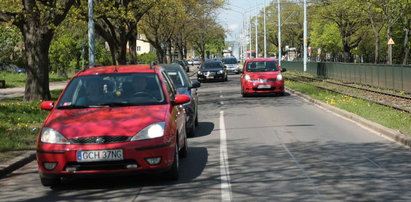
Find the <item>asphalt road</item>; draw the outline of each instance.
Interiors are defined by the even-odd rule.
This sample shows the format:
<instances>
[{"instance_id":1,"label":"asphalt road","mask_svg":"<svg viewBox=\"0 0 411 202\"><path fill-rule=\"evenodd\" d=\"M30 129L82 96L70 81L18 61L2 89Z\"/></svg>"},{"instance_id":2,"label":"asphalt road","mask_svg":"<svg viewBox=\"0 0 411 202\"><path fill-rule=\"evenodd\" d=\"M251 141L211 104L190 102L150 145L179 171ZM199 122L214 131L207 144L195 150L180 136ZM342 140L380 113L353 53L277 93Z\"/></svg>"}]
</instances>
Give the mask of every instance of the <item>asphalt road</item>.
<instances>
[{"instance_id":1,"label":"asphalt road","mask_svg":"<svg viewBox=\"0 0 411 202\"><path fill-rule=\"evenodd\" d=\"M200 100L199 125L196 136L189 139L189 156L181 161L181 179L175 182L166 181L157 176L140 176L112 177L66 180L63 184L52 189L41 186L38 176L35 161L0 180L0 201L220 201L396 201L411 201L411 154L410 149L379 136L375 133L353 122L306 102L297 96L287 94L283 96L242 98L240 94L239 75L229 75L229 82L203 83L199 91Z\"/></svg>"}]
</instances>

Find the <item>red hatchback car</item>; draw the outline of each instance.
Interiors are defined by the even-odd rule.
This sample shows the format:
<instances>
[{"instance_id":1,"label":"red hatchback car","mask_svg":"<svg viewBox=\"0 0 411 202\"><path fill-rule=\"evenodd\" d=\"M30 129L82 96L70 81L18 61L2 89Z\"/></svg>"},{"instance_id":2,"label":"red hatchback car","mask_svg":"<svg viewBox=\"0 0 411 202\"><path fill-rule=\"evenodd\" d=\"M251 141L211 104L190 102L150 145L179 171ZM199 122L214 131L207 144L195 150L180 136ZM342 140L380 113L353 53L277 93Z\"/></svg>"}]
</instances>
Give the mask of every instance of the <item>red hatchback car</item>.
<instances>
[{"instance_id":1,"label":"red hatchback car","mask_svg":"<svg viewBox=\"0 0 411 202\"><path fill-rule=\"evenodd\" d=\"M241 77L241 93L243 97L253 94L267 94L274 93L284 95L284 79L281 73L286 71L286 68L281 69L278 64L276 60L268 58L258 58L254 59L250 59L245 61L243 69L243 73Z\"/></svg>"},{"instance_id":2,"label":"red hatchback car","mask_svg":"<svg viewBox=\"0 0 411 202\"><path fill-rule=\"evenodd\" d=\"M37 159L41 182L45 186L51 186L61 183L61 177L75 176L85 174L113 173L124 173L146 171L156 171L165 172L170 179L178 179L179 156L183 157L187 155L187 141L185 127L186 115L182 104L190 102L190 97L186 95L178 95L170 78L162 67L145 65L129 65L125 66L112 66L93 68L77 73L71 80L60 96L56 103L49 101L41 102L41 108L50 111L39 133L37 140Z\"/></svg>"}]
</instances>

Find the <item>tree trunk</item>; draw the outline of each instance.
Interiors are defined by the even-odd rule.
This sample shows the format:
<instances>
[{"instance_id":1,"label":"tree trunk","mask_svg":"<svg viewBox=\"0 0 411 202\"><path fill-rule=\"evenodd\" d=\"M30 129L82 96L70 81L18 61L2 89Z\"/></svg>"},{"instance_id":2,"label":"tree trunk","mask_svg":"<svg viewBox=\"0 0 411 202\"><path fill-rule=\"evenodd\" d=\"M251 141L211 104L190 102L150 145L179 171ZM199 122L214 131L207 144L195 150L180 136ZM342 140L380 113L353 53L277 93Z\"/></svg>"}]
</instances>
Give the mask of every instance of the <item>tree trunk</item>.
<instances>
[{"instance_id":1,"label":"tree trunk","mask_svg":"<svg viewBox=\"0 0 411 202\"><path fill-rule=\"evenodd\" d=\"M46 31L39 28L38 22L31 21L22 25L20 28L23 34L24 38L25 47L24 52L26 59L27 77L25 87L24 101L43 100L50 100L51 98L49 87L49 56L48 58L49 49L52 38L53 35L51 31Z\"/></svg>"},{"instance_id":2,"label":"tree trunk","mask_svg":"<svg viewBox=\"0 0 411 202\"><path fill-rule=\"evenodd\" d=\"M404 31L405 31L404 42L404 50L403 63L401 64L406 65L408 64L409 50L410 50L409 47L409 42L410 30L407 28L405 28Z\"/></svg>"},{"instance_id":3,"label":"tree trunk","mask_svg":"<svg viewBox=\"0 0 411 202\"><path fill-rule=\"evenodd\" d=\"M380 35L379 33L375 31L374 33L375 35L375 49L374 62L376 65L379 61L379 57L380 41Z\"/></svg>"},{"instance_id":4,"label":"tree trunk","mask_svg":"<svg viewBox=\"0 0 411 202\"><path fill-rule=\"evenodd\" d=\"M387 30L387 42L392 36L392 26L388 25ZM390 58L390 48L387 48L387 59L386 63L389 64L390 64L391 60L389 60L393 58Z\"/></svg>"},{"instance_id":5,"label":"tree trunk","mask_svg":"<svg viewBox=\"0 0 411 202\"><path fill-rule=\"evenodd\" d=\"M134 34L133 36L130 36L129 41L129 46L130 60L130 64L136 64L137 62L137 51L136 53L137 47L137 38Z\"/></svg>"}]
</instances>

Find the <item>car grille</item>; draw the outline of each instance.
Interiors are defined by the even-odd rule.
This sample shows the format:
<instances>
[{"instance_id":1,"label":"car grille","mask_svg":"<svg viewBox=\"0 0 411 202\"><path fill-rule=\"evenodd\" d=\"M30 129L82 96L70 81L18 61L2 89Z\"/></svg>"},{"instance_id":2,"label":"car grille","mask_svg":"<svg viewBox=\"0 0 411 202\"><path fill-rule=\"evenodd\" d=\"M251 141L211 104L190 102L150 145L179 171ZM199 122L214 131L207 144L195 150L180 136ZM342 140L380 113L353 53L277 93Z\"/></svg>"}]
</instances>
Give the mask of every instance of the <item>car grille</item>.
<instances>
[{"instance_id":1,"label":"car grille","mask_svg":"<svg viewBox=\"0 0 411 202\"><path fill-rule=\"evenodd\" d=\"M210 72L204 72L204 75L207 76L215 76L216 74L216 72L212 72L208 71Z\"/></svg>"},{"instance_id":2,"label":"car grille","mask_svg":"<svg viewBox=\"0 0 411 202\"><path fill-rule=\"evenodd\" d=\"M74 138L69 141L75 144L103 144L118 143L128 141L129 137L127 136L102 136L98 137L93 137L75 138Z\"/></svg>"},{"instance_id":3,"label":"car grille","mask_svg":"<svg viewBox=\"0 0 411 202\"><path fill-rule=\"evenodd\" d=\"M76 169L76 171L82 171L101 170L112 170L127 169L127 165L133 164L137 164L138 165L134 160L123 160L121 161L112 161L92 162L84 162L80 163L76 162L70 162L66 164L66 167L75 167Z\"/></svg>"}]
</instances>

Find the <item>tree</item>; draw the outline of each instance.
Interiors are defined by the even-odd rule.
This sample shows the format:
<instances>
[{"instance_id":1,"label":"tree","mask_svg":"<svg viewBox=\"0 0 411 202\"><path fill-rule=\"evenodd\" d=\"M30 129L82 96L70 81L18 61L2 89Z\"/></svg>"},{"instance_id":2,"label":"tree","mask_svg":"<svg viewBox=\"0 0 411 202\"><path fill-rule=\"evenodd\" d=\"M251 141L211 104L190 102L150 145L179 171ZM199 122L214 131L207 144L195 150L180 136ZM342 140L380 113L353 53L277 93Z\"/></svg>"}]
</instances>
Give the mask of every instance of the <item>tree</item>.
<instances>
[{"instance_id":1,"label":"tree","mask_svg":"<svg viewBox=\"0 0 411 202\"><path fill-rule=\"evenodd\" d=\"M155 0L101 0L94 4L94 16L96 33L103 38L108 43L112 58L113 64L119 65L127 63L127 51L129 50L134 64L136 61L136 54L137 24L144 14L157 3ZM77 16L80 19L87 22L87 1L81 1L82 5L76 10ZM129 48L126 46L129 45Z\"/></svg>"},{"instance_id":2,"label":"tree","mask_svg":"<svg viewBox=\"0 0 411 202\"><path fill-rule=\"evenodd\" d=\"M19 28L23 36L24 44L24 50L26 61L27 76L24 100L28 101L37 100L46 100L50 99L49 82L49 58L48 56L50 44L56 28L65 18L70 9L76 1L74 0L37 1L35 0L22 0L20 4L16 4L15 1L9 0L1 0L2 9L0 12L0 22L7 22Z\"/></svg>"},{"instance_id":3,"label":"tree","mask_svg":"<svg viewBox=\"0 0 411 202\"><path fill-rule=\"evenodd\" d=\"M343 57L345 62L352 62L353 58L351 50L357 47L362 39L361 31L366 26L366 20L363 16L359 6L357 0L347 0L343 1L337 0L318 0L315 6L315 11L319 18L335 23L338 27L341 36L343 52Z\"/></svg>"}]
</instances>

